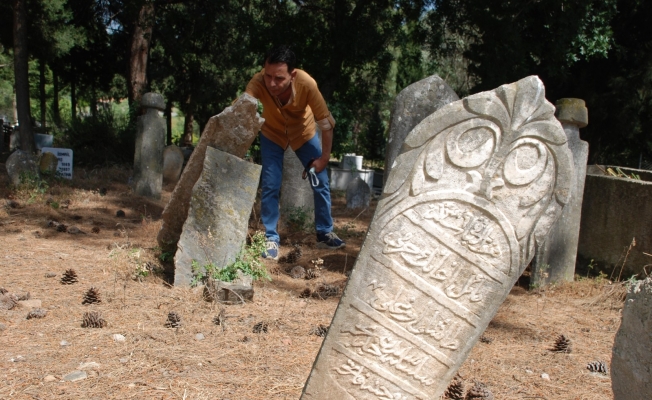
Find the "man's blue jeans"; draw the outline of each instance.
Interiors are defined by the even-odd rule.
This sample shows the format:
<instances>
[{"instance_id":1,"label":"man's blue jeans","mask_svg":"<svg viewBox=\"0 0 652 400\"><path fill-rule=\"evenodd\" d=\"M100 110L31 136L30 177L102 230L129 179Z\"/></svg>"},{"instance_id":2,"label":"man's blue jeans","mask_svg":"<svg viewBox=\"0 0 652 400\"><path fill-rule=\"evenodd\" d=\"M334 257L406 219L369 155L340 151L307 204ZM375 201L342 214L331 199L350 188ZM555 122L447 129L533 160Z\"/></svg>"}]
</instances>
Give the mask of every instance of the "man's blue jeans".
<instances>
[{"instance_id":1,"label":"man's blue jeans","mask_svg":"<svg viewBox=\"0 0 652 400\"><path fill-rule=\"evenodd\" d=\"M268 241L280 242L277 226L280 214L279 207L280 190L282 181L283 160L285 150L261 134L260 133L262 162L262 175L261 218L266 230L266 237ZM327 170L325 169L316 175L320 182L316 187L312 187L314 197L315 223L317 234L324 234L333 231L333 223L331 213L331 198ZM305 168L310 161L321 156L321 145L319 137L316 133L311 139L294 152L296 154Z\"/></svg>"}]
</instances>

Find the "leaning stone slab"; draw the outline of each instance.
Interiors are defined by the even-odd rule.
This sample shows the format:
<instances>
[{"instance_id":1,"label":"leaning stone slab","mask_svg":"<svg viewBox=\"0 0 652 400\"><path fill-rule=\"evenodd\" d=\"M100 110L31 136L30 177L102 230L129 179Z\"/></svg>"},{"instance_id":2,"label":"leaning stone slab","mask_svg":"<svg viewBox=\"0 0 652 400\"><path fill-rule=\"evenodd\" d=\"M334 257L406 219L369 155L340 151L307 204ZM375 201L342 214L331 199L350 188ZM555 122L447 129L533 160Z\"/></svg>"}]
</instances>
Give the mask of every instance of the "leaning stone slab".
<instances>
[{"instance_id":1,"label":"leaning stone slab","mask_svg":"<svg viewBox=\"0 0 652 400\"><path fill-rule=\"evenodd\" d=\"M408 135L387 183L353 271L305 388L301 399L438 399L485 329L534 254L535 243L542 240L568 201L572 162L562 127L554 117L554 107L545 100L543 83L533 76L488 92L483 92L445 106L425 119Z\"/></svg>"},{"instance_id":2,"label":"leaning stone slab","mask_svg":"<svg viewBox=\"0 0 652 400\"><path fill-rule=\"evenodd\" d=\"M392 110L387 144L385 154L385 169L383 179L385 184L387 180L396 158L399 153L407 135L424 119L447 104L460 99L445 81L435 74L412 84L403 89L396 97Z\"/></svg>"},{"instance_id":3,"label":"leaning stone slab","mask_svg":"<svg viewBox=\"0 0 652 400\"><path fill-rule=\"evenodd\" d=\"M175 257L174 284L186 286L191 284L193 277L192 264L195 259L200 265L212 264L219 267L223 267L234 261L245 242L248 228L248 222L255 199L262 167L208 146L205 156L202 175L193 188L188 217L183 226L183 231L179 240Z\"/></svg>"},{"instance_id":4,"label":"leaning stone slab","mask_svg":"<svg viewBox=\"0 0 652 400\"><path fill-rule=\"evenodd\" d=\"M615 338L611 363L611 373L612 387L615 400L645 400L652 399L652 278L648 278L642 281L638 281L629 288L622 314L622 322Z\"/></svg>"},{"instance_id":5,"label":"leaning stone slab","mask_svg":"<svg viewBox=\"0 0 652 400\"><path fill-rule=\"evenodd\" d=\"M223 112L213 117L208 121L197 146L194 150L162 214L162 226L157 236L158 245L165 251L175 251L183 226L188 214L192 189L201 174L207 146L219 149L240 158L244 157L247 151L260 129L264 121L257 113L257 100L248 94L243 94L232 106L225 108Z\"/></svg>"}]
</instances>

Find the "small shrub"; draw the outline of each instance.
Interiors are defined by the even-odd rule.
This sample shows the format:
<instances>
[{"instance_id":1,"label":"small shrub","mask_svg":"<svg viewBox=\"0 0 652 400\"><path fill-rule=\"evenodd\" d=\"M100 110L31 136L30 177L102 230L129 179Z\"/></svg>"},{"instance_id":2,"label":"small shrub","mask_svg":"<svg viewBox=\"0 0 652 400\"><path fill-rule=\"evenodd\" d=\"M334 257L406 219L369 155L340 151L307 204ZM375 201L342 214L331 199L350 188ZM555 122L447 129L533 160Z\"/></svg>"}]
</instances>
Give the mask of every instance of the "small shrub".
<instances>
[{"instance_id":1,"label":"small shrub","mask_svg":"<svg viewBox=\"0 0 652 400\"><path fill-rule=\"evenodd\" d=\"M257 232L251 239L251 243L243 247L236 257L235 261L222 268L211 263L202 265L194 259L192 263L192 268L194 275L193 282L193 286L205 281L208 277L225 282L231 282L236 279L238 275L238 271L250 276L255 280L262 279L272 280L260 259L262 253L265 249L266 239L263 232Z\"/></svg>"}]
</instances>

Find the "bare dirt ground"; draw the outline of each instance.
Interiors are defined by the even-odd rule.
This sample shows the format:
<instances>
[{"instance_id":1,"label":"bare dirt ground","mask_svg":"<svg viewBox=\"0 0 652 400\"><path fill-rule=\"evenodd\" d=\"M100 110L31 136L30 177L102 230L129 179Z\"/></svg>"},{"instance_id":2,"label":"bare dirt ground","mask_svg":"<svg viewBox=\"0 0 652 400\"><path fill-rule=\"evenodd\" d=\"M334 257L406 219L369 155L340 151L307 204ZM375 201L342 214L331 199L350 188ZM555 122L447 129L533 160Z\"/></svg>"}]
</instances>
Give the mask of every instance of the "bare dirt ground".
<instances>
[{"instance_id":1,"label":"bare dirt ground","mask_svg":"<svg viewBox=\"0 0 652 400\"><path fill-rule=\"evenodd\" d=\"M254 302L241 305L222 305L203 301L200 290L172 287L166 281L155 238L160 226L160 214L173 188L167 187L160 203L134 196L126 184L130 171L118 168L88 170L76 169L73 182L50 181L46 187L11 188L5 173L0 180L0 236L3 250L0 256L0 286L17 295L29 292L32 300L40 300L48 315L41 319L25 319L31 308L22 306L0 311L0 398L33 399L298 399L323 338L314 333L320 325L328 326L339 300L338 295L329 298L305 297L306 288L312 291L325 284L343 288L360 248L375 205L363 212L347 210L342 193L334 193L333 211L337 233L348 242L346 249L332 251L315 249L313 233L284 232L285 238L302 244L303 255L293 264L266 263L273 280L257 282ZM516 285L485 333L485 342L479 342L459 372L467 390L477 380L487 385L496 399L612 399L610 376L588 372L586 364L601 359L609 365L614 336L619 326L623 287L601 280L586 280L533 292ZM317 258L323 260L319 276L309 280L292 278L286 271L297 264L312 269ZM100 312L108 326L97 329L80 327L84 313L92 310ZM559 334L567 335L573 345L570 354L549 351ZM101 304L83 305L84 293L92 286L100 290ZM79 282L69 285L59 283L65 270L75 269ZM182 316L180 328L164 327L170 310ZM73 383L62 378L77 369L85 372L86 378ZM68 232L57 231L55 223L65 224ZM222 325L216 325L213 320L222 312ZM252 220L251 231L262 226ZM124 336L124 341L114 340L115 333ZM291 246L282 247L282 254L289 253ZM124 211L124 217L117 217L118 210Z\"/></svg>"}]
</instances>

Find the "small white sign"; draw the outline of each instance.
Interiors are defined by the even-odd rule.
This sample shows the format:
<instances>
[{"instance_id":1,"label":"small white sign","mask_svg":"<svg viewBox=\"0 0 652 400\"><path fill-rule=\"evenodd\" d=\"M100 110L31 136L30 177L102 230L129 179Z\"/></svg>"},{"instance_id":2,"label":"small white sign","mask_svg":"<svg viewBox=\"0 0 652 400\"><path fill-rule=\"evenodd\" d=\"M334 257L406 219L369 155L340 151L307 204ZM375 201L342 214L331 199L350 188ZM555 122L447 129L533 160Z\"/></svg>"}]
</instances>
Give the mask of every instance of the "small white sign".
<instances>
[{"instance_id":1,"label":"small white sign","mask_svg":"<svg viewBox=\"0 0 652 400\"><path fill-rule=\"evenodd\" d=\"M68 179L72 179L73 175L73 151L70 149L58 148L44 147L40 150L44 153L48 152L54 154L58 158L57 175Z\"/></svg>"}]
</instances>

